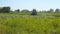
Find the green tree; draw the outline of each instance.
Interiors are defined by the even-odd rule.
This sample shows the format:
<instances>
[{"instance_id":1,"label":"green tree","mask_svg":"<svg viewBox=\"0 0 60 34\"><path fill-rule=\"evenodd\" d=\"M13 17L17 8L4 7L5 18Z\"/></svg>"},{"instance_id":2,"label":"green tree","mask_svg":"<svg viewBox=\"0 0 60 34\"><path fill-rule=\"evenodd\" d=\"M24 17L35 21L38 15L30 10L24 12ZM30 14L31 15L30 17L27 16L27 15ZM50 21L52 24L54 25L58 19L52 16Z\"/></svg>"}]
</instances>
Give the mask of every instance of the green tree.
<instances>
[{"instance_id":1,"label":"green tree","mask_svg":"<svg viewBox=\"0 0 60 34\"><path fill-rule=\"evenodd\" d=\"M0 6L0 12L2 12L2 8Z\"/></svg>"},{"instance_id":2,"label":"green tree","mask_svg":"<svg viewBox=\"0 0 60 34\"><path fill-rule=\"evenodd\" d=\"M16 9L18 10L15 10L15 12L20 12L20 9Z\"/></svg>"},{"instance_id":3,"label":"green tree","mask_svg":"<svg viewBox=\"0 0 60 34\"><path fill-rule=\"evenodd\" d=\"M60 9L56 9L55 12L60 12Z\"/></svg>"},{"instance_id":4,"label":"green tree","mask_svg":"<svg viewBox=\"0 0 60 34\"><path fill-rule=\"evenodd\" d=\"M53 12L55 10L51 9L50 8L50 12Z\"/></svg>"},{"instance_id":5,"label":"green tree","mask_svg":"<svg viewBox=\"0 0 60 34\"><path fill-rule=\"evenodd\" d=\"M31 15L37 15L37 13L36 9L33 9Z\"/></svg>"},{"instance_id":6,"label":"green tree","mask_svg":"<svg viewBox=\"0 0 60 34\"><path fill-rule=\"evenodd\" d=\"M52 9L51 9L46 12L50 12L48 13L55 11Z\"/></svg>"},{"instance_id":7,"label":"green tree","mask_svg":"<svg viewBox=\"0 0 60 34\"><path fill-rule=\"evenodd\" d=\"M10 11L10 7L2 7L1 10L1 12L5 13L9 13Z\"/></svg>"},{"instance_id":8,"label":"green tree","mask_svg":"<svg viewBox=\"0 0 60 34\"><path fill-rule=\"evenodd\" d=\"M30 11L29 10L25 9L20 12L26 13Z\"/></svg>"}]
</instances>

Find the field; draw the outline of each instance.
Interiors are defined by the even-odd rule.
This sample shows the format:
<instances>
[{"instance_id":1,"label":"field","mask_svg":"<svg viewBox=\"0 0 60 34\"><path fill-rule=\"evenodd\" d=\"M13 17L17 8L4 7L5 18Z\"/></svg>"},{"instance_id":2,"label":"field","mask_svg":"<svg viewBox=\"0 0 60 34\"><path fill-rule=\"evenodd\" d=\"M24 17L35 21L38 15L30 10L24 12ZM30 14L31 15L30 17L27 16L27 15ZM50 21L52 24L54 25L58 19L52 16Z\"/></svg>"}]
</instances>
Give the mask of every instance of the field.
<instances>
[{"instance_id":1,"label":"field","mask_svg":"<svg viewBox=\"0 0 60 34\"><path fill-rule=\"evenodd\" d=\"M4 13L0 13L0 34L60 34L60 13L37 13L39 14L35 16L29 15L25 14L27 15L21 15L18 13L12 14L11 12L10 14L6 13L2 14Z\"/></svg>"}]
</instances>

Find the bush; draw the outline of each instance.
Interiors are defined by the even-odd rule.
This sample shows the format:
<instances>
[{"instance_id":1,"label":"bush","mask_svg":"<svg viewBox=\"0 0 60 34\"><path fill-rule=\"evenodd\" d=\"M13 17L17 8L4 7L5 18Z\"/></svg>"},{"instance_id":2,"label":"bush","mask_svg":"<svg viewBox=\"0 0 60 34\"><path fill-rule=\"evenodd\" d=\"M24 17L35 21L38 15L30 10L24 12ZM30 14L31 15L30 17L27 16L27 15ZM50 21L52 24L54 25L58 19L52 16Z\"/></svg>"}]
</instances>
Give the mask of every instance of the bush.
<instances>
[{"instance_id":1,"label":"bush","mask_svg":"<svg viewBox=\"0 0 60 34\"><path fill-rule=\"evenodd\" d=\"M31 15L37 15L36 9L33 9Z\"/></svg>"}]
</instances>

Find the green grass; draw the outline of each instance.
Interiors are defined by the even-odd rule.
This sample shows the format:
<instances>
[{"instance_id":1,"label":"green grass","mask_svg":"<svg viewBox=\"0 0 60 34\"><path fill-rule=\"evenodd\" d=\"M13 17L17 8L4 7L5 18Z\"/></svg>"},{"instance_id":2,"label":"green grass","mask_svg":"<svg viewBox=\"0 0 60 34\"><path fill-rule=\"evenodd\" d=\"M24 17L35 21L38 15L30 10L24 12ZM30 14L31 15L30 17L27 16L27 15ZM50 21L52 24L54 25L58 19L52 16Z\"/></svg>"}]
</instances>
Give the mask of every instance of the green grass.
<instances>
[{"instance_id":1,"label":"green grass","mask_svg":"<svg viewBox=\"0 0 60 34\"><path fill-rule=\"evenodd\" d=\"M59 16L60 16L59 13L40 13L39 15L35 16L27 15L13 14L2 14L1 12L0 17L0 33L2 34L6 34L4 33L9 34L56 34L54 33L59 34L60 34L60 17L56 17Z\"/></svg>"}]
</instances>

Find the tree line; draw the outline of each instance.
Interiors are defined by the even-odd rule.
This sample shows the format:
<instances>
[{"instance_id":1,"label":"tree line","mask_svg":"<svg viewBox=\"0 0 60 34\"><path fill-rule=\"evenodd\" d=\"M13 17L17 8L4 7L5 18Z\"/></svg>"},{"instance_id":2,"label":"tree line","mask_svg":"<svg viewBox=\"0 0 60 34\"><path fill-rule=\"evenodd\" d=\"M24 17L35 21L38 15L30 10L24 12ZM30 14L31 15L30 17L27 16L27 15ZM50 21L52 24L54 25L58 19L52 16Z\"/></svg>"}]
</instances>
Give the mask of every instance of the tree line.
<instances>
[{"instance_id":1,"label":"tree line","mask_svg":"<svg viewBox=\"0 0 60 34\"><path fill-rule=\"evenodd\" d=\"M10 13L12 11L11 8L12 7L7 6L9 7L0 7L0 13ZM37 15L37 11L38 10L34 9L31 11L30 11L26 9L25 9L21 11L19 10L21 9L17 9L13 12L32 12L31 15ZM55 9L51 9L47 11L41 11L42 12L60 12L60 9L56 8L58 9L53 10ZM40 12L40 11L39 11L39 12Z\"/></svg>"}]
</instances>

